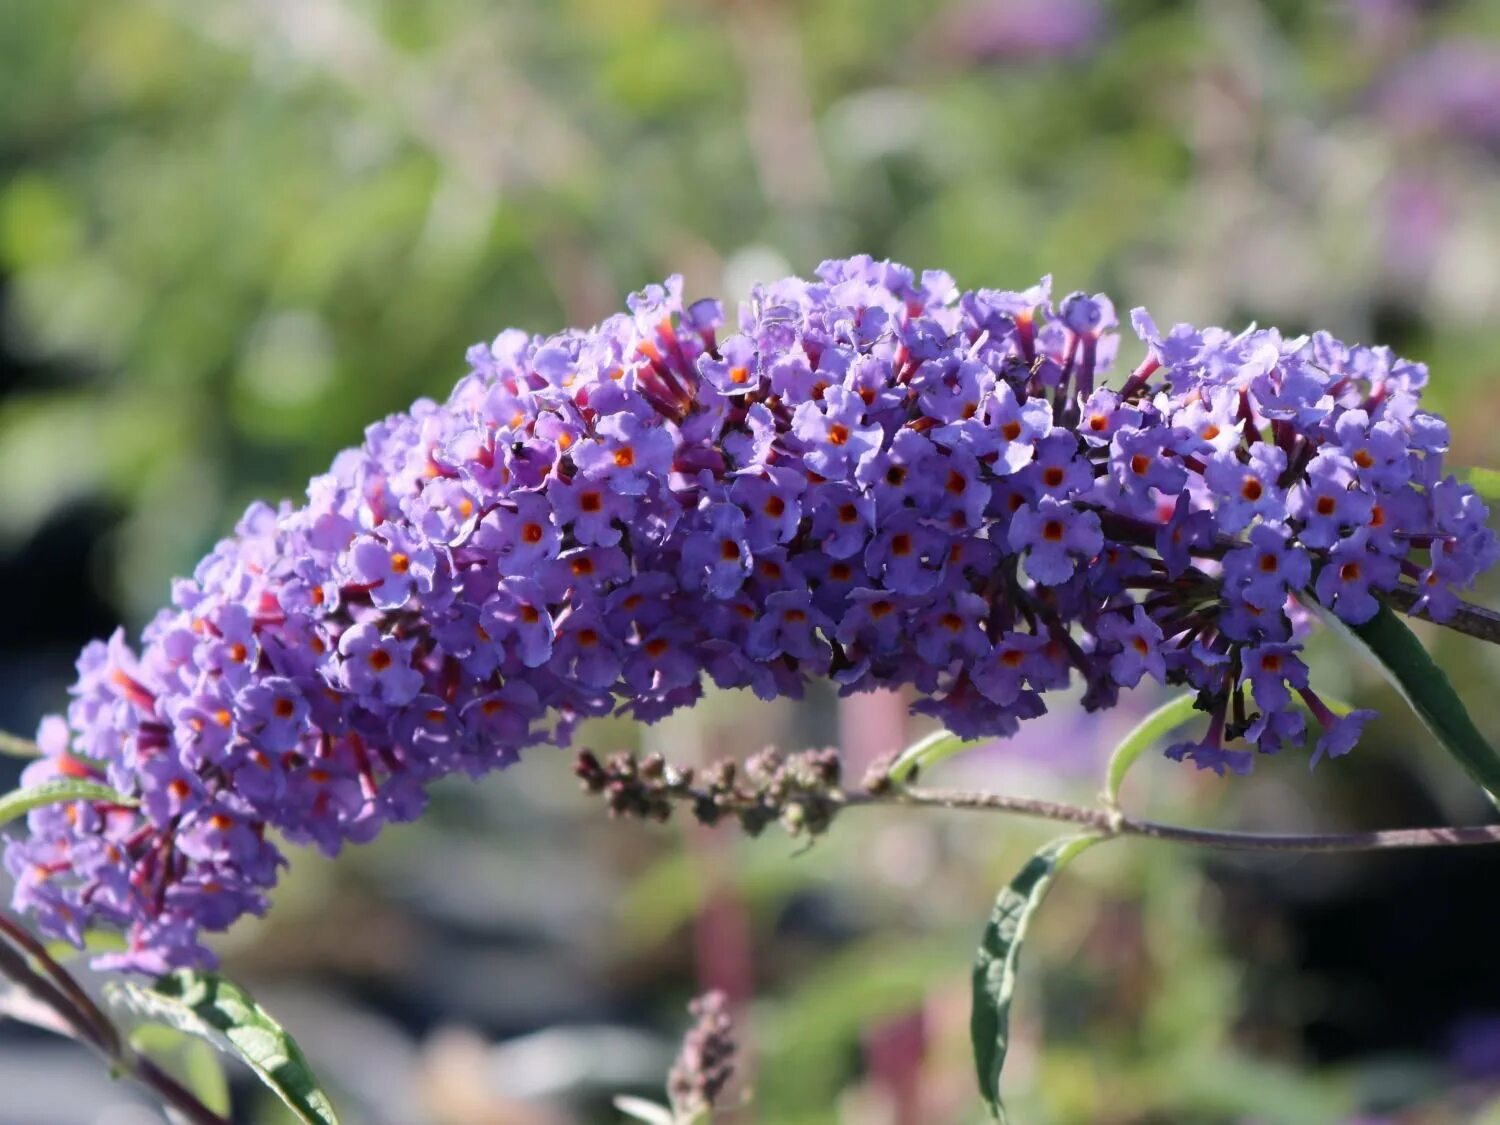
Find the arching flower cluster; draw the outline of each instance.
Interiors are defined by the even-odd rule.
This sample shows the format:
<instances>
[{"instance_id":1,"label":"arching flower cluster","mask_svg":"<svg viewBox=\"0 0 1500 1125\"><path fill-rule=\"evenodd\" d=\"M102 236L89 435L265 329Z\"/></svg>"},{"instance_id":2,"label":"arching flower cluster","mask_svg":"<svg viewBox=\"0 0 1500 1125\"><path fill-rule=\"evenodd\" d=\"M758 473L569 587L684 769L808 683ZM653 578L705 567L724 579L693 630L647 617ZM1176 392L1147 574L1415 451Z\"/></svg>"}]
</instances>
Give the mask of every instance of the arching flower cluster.
<instances>
[{"instance_id":1,"label":"arching flower cluster","mask_svg":"<svg viewBox=\"0 0 1500 1125\"><path fill-rule=\"evenodd\" d=\"M705 678L767 697L798 696L812 677L830 677L845 693L907 684L923 711L965 735L1008 735L1076 676L1088 707L1105 707L1146 676L1199 688L1208 734L1170 752L1216 770L1248 768L1252 753L1300 743L1311 708L1321 755L1347 752L1365 715L1335 717L1312 692L1299 654L1305 589L1350 623L1375 613L1377 593L1405 582L1438 619L1498 551L1479 499L1442 470L1446 425L1418 407L1426 371L1383 350L1262 331L1159 329L1136 313L1148 358L1113 390L1100 384L1118 348L1111 302L1077 293L1052 306L1047 282L1024 292L959 291L949 276L856 257L757 289L730 330L715 300L682 306L677 278L632 297L629 314L545 339L511 331L469 353L472 369L442 406L427 400L376 425L310 486L305 506L253 507L131 648L121 634L85 650L68 717L43 723L44 758L27 775L101 777L140 807L81 802L32 812L29 838L6 847L17 899L49 934L76 940L93 925L125 929L128 949L106 963L146 971L207 960L199 935L262 909L283 858L267 834L332 852L418 814L432 779L505 767L529 744L567 741L578 720L618 709L648 722L700 698Z\"/></svg>"}]
</instances>

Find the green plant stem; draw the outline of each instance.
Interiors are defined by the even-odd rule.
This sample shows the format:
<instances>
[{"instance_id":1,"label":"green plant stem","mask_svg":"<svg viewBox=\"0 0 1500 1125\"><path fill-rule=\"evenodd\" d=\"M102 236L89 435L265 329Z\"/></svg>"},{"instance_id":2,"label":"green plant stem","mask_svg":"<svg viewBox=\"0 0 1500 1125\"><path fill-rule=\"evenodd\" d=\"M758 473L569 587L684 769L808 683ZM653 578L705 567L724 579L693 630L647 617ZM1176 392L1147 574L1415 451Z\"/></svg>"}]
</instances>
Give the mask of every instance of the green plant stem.
<instances>
[{"instance_id":1,"label":"green plant stem","mask_svg":"<svg viewBox=\"0 0 1500 1125\"><path fill-rule=\"evenodd\" d=\"M50 956L37 940L7 917L0 915L0 974L10 979L56 1013L78 1039L93 1048L116 1073L128 1075L151 1091L164 1104L172 1108L182 1120L198 1125L229 1125L228 1120L208 1108L198 1098L150 1060L128 1047L114 1026L76 981Z\"/></svg>"}]
</instances>

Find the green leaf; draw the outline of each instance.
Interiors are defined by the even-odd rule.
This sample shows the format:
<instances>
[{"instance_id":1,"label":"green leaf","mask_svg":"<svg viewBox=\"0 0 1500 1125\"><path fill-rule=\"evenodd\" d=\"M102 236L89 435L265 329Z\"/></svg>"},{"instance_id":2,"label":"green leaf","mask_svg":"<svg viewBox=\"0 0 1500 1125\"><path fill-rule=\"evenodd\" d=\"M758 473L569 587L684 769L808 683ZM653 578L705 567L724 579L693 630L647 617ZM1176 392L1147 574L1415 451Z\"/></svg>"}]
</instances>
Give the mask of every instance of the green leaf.
<instances>
[{"instance_id":1,"label":"green leaf","mask_svg":"<svg viewBox=\"0 0 1500 1125\"><path fill-rule=\"evenodd\" d=\"M33 786L14 790L0 797L0 825L20 817L36 808L51 804L79 800L100 801L134 807L135 801L100 783L75 778L55 778Z\"/></svg>"},{"instance_id":2,"label":"green leaf","mask_svg":"<svg viewBox=\"0 0 1500 1125\"><path fill-rule=\"evenodd\" d=\"M1332 627L1370 653L1398 691L1441 744L1455 758L1490 797L1493 804L1500 793L1500 757L1476 726L1446 674L1432 659L1419 640L1388 605L1382 602L1379 612L1369 621L1356 627L1345 624L1324 608L1323 617Z\"/></svg>"},{"instance_id":3,"label":"green leaf","mask_svg":"<svg viewBox=\"0 0 1500 1125\"><path fill-rule=\"evenodd\" d=\"M336 1113L296 1042L243 989L218 974L179 969L163 977L149 988L132 982L115 982L109 987L110 998L143 1016L199 1037L245 1062L263 1083L281 1098L302 1125L337 1125Z\"/></svg>"},{"instance_id":4,"label":"green leaf","mask_svg":"<svg viewBox=\"0 0 1500 1125\"><path fill-rule=\"evenodd\" d=\"M676 1125L676 1118L670 1109L657 1103L634 1096L623 1095L614 1098L613 1103L615 1108L630 1118L653 1125Z\"/></svg>"},{"instance_id":5,"label":"green leaf","mask_svg":"<svg viewBox=\"0 0 1500 1125\"><path fill-rule=\"evenodd\" d=\"M84 957L98 956L102 954L123 952L129 947L125 937L121 932L99 929L90 929L83 932L84 945L81 950L70 942L59 940L45 942L45 948L49 956L62 965Z\"/></svg>"},{"instance_id":6,"label":"green leaf","mask_svg":"<svg viewBox=\"0 0 1500 1125\"><path fill-rule=\"evenodd\" d=\"M1170 700L1143 718L1121 741L1114 750L1108 763L1105 796L1110 805L1117 804L1122 783L1128 771L1141 754L1169 733L1199 713L1195 707L1196 693L1189 693Z\"/></svg>"},{"instance_id":7,"label":"green leaf","mask_svg":"<svg viewBox=\"0 0 1500 1125\"><path fill-rule=\"evenodd\" d=\"M180 1082L213 1112L228 1118L231 1111L231 1094L219 1055L211 1044L198 1037L160 1023L149 1023L135 1027L129 1037L130 1046L139 1053L147 1055L173 1077Z\"/></svg>"},{"instance_id":8,"label":"green leaf","mask_svg":"<svg viewBox=\"0 0 1500 1125\"><path fill-rule=\"evenodd\" d=\"M1500 500L1500 471L1486 468L1473 468L1458 473L1458 477L1473 488L1486 501Z\"/></svg>"},{"instance_id":9,"label":"green leaf","mask_svg":"<svg viewBox=\"0 0 1500 1125\"><path fill-rule=\"evenodd\" d=\"M1006 1118L998 1086L1009 1045L1009 1018L1021 948L1032 916L1061 868L1077 855L1105 837L1084 835L1059 838L1041 848L997 899L974 963L971 1035L981 1096L994 1117L1003 1122Z\"/></svg>"},{"instance_id":10,"label":"green leaf","mask_svg":"<svg viewBox=\"0 0 1500 1125\"><path fill-rule=\"evenodd\" d=\"M984 740L966 740L946 730L940 730L926 736L904 749L888 771L888 778L898 783L904 782L914 775L963 750L979 745Z\"/></svg>"},{"instance_id":11,"label":"green leaf","mask_svg":"<svg viewBox=\"0 0 1500 1125\"><path fill-rule=\"evenodd\" d=\"M23 758L36 758L42 755L41 749L35 742L7 732L0 731L0 755Z\"/></svg>"},{"instance_id":12,"label":"green leaf","mask_svg":"<svg viewBox=\"0 0 1500 1125\"><path fill-rule=\"evenodd\" d=\"M67 1038L77 1038L73 1027L51 1006L37 999L19 985L0 976L0 1024L9 1019L42 1029Z\"/></svg>"}]
</instances>

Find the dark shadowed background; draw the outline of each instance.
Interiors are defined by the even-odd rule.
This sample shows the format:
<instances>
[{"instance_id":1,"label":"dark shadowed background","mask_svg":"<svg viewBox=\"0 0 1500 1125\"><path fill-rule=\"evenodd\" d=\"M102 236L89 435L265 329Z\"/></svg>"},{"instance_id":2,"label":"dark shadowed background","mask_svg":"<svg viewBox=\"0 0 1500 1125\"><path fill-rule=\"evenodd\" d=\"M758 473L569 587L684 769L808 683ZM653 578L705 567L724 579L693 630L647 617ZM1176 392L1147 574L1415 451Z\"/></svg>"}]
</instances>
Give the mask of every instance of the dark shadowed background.
<instances>
[{"instance_id":1,"label":"dark shadowed background","mask_svg":"<svg viewBox=\"0 0 1500 1125\"><path fill-rule=\"evenodd\" d=\"M1500 462L1500 4L1416 0L1149 2L1145 0L508 0L0 0L0 727L24 732L63 702L77 648L123 621L135 628L253 498L292 496L370 421L453 385L466 347L514 324L539 332L596 320L644 284L681 271L690 295L743 296L752 283L858 251L951 271L963 286L1025 287L1041 275L1151 309L1159 322L1264 323L1387 344L1433 367L1430 401L1452 421L1455 465ZM486 783L444 783L427 818L333 862L300 855L268 921L239 928L220 943L226 962L297 1035L353 1122L550 1125L614 1120L608 1096L660 1087L692 992L722 986L741 1004L754 1104L733 1122L914 1124L978 1121L967 1043L968 963L992 897L1045 830L995 818L886 811L853 813L818 845L607 821L573 786L566 754L542 752ZM1007 1081L1015 1120L1030 1123L1500 1122L1482 1108L1500 1085L1499 855L1245 860L1139 842L1091 852L1049 901L1028 954ZM1466 781L1369 670L1322 643L1320 681L1385 713L1354 754L1309 773L1305 754L1261 761L1253 780L1219 780L1164 761L1142 764L1127 799L1164 818L1275 831L1475 822L1485 814ZM582 741L598 749L652 747L683 761L837 742L853 769L919 732L893 698L841 705L829 693L792 707L722 695L653 729L599 724ZM0 1125L128 1124L158 1119L73 1045L0 1025ZM1097 719L1063 707L1018 738L943 768L955 783L1088 801L1109 747L1152 698ZM1500 736L1496 654L1472 641L1430 636L1488 733ZM234 1075L237 1118L276 1123L281 1111Z\"/></svg>"}]
</instances>

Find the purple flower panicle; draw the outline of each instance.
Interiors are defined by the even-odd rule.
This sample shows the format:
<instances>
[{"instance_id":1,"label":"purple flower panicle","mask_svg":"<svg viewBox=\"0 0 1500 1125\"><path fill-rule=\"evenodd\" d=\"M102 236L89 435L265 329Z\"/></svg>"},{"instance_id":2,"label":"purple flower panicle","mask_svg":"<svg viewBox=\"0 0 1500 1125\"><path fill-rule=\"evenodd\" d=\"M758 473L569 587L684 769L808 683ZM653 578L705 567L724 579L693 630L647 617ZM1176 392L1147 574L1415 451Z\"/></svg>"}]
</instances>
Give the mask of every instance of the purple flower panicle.
<instances>
[{"instance_id":1,"label":"purple flower panicle","mask_svg":"<svg viewBox=\"0 0 1500 1125\"><path fill-rule=\"evenodd\" d=\"M1235 772L1312 729L1293 702L1303 698L1320 729L1317 754L1346 753L1366 716L1335 717L1310 690L1299 641L1308 588L1348 622L1367 620L1383 591L1410 584L1439 618L1498 552L1483 503L1442 469L1447 427L1419 408L1426 371L1376 347L1180 325L1163 335L1140 309L1132 317L1148 356L1126 379L1103 385L1118 344L1109 299L1075 293L1053 311L1049 281L1022 292L959 292L948 277L858 257L756 289L731 330L717 301L682 307L679 278L633 296L629 314L543 339L511 330L469 353L471 369L448 398L378 422L310 486L305 505L253 506L131 647L121 634L84 650L67 717L47 719L27 783L58 775L104 779L139 807L79 802L32 811L28 836L5 847L17 903L49 934L75 941L94 926L124 930L127 948L104 964L146 972L211 961L200 936L263 909L284 858L272 837L333 852L419 814L429 782L504 767L536 743L566 743L579 720L620 711L648 722L698 700L706 678L768 698L800 695L811 678L830 677L844 693L910 685L920 711L967 735L1010 734L1077 674L1093 708L1147 677L1198 689L1210 729L1171 755Z\"/></svg>"}]
</instances>

